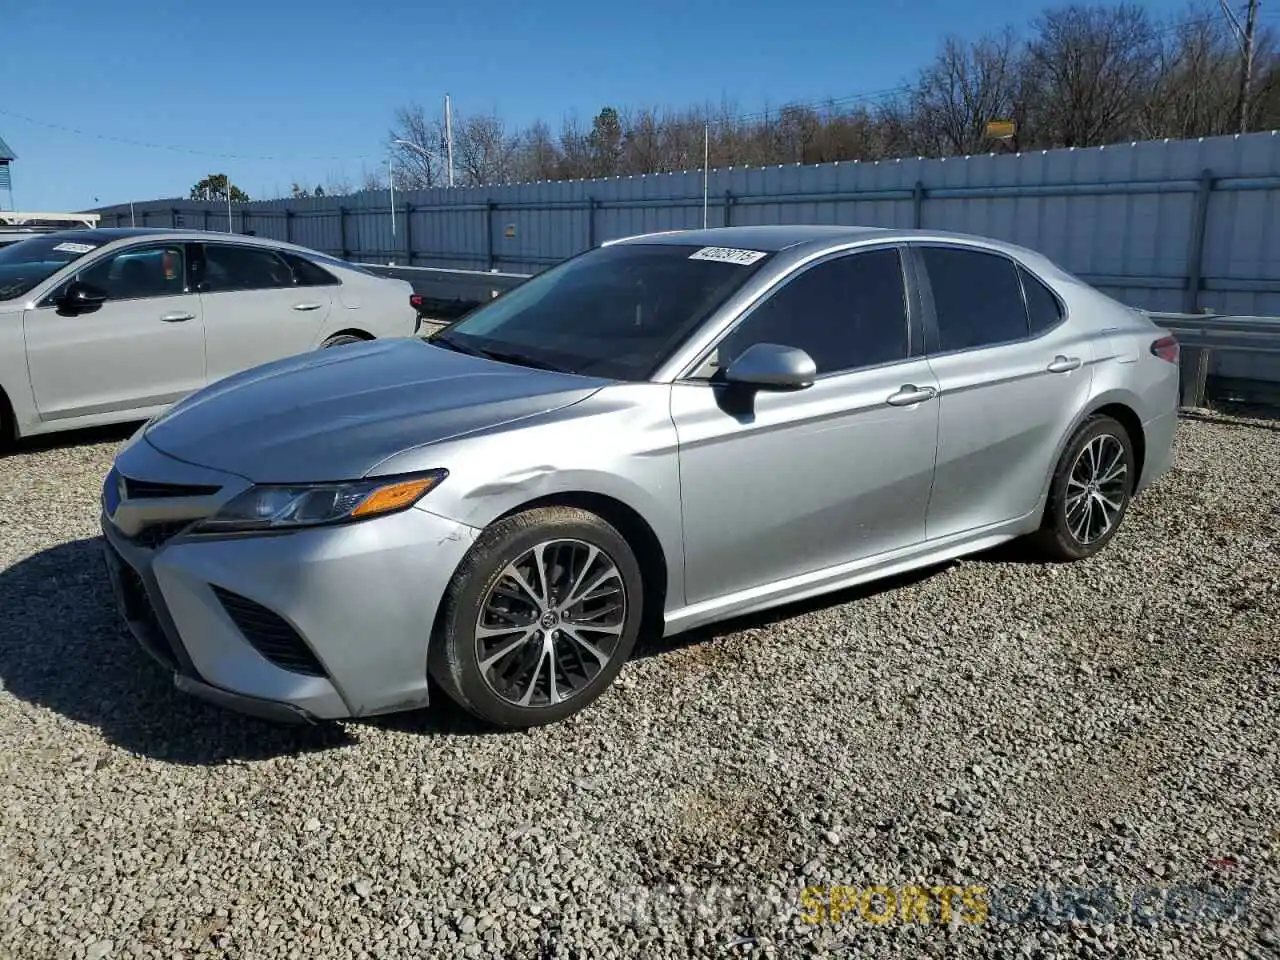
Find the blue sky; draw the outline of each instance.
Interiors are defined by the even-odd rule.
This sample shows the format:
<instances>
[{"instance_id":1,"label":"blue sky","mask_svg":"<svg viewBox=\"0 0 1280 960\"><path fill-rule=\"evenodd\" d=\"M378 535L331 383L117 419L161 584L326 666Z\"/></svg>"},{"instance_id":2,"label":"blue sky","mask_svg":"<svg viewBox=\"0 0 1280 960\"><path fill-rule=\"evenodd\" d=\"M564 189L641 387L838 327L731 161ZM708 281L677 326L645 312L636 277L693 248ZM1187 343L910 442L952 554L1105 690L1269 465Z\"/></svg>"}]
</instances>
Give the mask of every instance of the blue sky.
<instances>
[{"instance_id":1,"label":"blue sky","mask_svg":"<svg viewBox=\"0 0 1280 960\"><path fill-rule=\"evenodd\" d=\"M989 0L919 0L908 7L890 0L814 0L804 3L649 0L610 6L600 0L467 3L232 0L211 4L86 0L14 0L0 17L5 49L0 68L0 135L19 157L12 170L18 209L70 210L111 203L183 195L208 172L225 172L254 198L287 192L292 181L319 183L341 176L358 185L366 168L386 167L386 137L397 107L415 100L432 109L448 91L456 114L494 111L514 126L542 116L556 131L567 113L587 119L603 105L680 106L728 98L743 114L791 101L849 96L898 86L935 53L943 34L973 37L1011 23L1022 27L1041 7ZM1148 6L1159 17L1183 8L1183 0L1159 0ZM116 143L111 137L154 145Z\"/></svg>"}]
</instances>

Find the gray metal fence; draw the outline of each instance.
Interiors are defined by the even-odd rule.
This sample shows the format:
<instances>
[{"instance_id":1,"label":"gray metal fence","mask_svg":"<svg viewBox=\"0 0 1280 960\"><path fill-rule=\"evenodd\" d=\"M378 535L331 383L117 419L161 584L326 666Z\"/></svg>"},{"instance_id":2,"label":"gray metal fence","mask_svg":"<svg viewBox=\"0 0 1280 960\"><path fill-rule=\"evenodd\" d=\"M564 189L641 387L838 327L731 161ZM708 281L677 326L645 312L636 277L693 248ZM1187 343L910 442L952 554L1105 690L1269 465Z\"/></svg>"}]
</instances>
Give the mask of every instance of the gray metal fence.
<instances>
[{"instance_id":1,"label":"gray metal fence","mask_svg":"<svg viewBox=\"0 0 1280 960\"><path fill-rule=\"evenodd\" d=\"M1127 303L1150 310L1250 315L1280 314L1280 138L1273 132L1185 141L1161 141L1022 154L715 170L709 176L706 218L710 226L808 222L927 228L983 234L1037 248L1080 277ZM704 218L701 171L586 181L546 182L493 187L396 192L393 212L388 191L234 205L229 225L226 206L178 199L134 203L138 225L231 229L291 241L353 260L525 273L537 271L610 238L645 232L701 226ZM129 225L131 214L129 205L101 208L102 226Z\"/></svg>"}]
</instances>

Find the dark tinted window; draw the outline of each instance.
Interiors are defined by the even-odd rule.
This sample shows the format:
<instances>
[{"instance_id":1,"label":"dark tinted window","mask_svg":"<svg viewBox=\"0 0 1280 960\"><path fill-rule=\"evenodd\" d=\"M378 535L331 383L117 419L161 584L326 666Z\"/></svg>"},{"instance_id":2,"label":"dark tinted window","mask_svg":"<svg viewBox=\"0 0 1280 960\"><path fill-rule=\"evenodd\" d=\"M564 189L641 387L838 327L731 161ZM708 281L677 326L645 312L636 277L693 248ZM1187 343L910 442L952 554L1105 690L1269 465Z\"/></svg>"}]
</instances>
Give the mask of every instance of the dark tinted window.
<instances>
[{"instance_id":1,"label":"dark tinted window","mask_svg":"<svg viewBox=\"0 0 1280 960\"><path fill-rule=\"evenodd\" d=\"M295 283L300 286L316 286L335 285L339 283L338 279L317 264L307 258L291 254L282 254L292 269Z\"/></svg>"},{"instance_id":2,"label":"dark tinted window","mask_svg":"<svg viewBox=\"0 0 1280 960\"><path fill-rule=\"evenodd\" d=\"M292 274L285 262L273 252L267 249L244 246L209 244L204 247L203 267L200 276L200 290L205 292L293 287Z\"/></svg>"},{"instance_id":3,"label":"dark tinted window","mask_svg":"<svg viewBox=\"0 0 1280 960\"><path fill-rule=\"evenodd\" d=\"M77 278L82 282L103 292L111 300L125 300L178 295L184 293L186 288L184 247L180 243L128 248L93 264L80 272Z\"/></svg>"},{"instance_id":4,"label":"dark tinted window","mask_svg":"<svg viewBox=\"0 0 1280 960\"><path fill-rule=\"evenodd\" d=\"M700 324L769 260L768 252L701 248L689 245L636 243L597 248L532 277L431 338L431 342L464 350L506 355L511 361L624 380L646 380Z\"/></svg>"},{"instance_id":5,"label":"dark tinted window","mask_svg":"<svg viewBox=\"0 0 1280 960\"><path fill-rule=\"evenodd\" d=\"M858 368L905 359L908 354L908 328L904 281L899 253L892 249L848 255L810 268L788 282L752 312L718 345L717 364L723 369L754 343L774 343L803 349L812 357L820 374Z\"/></svg>"},{"instance_id":6,"label":"dark tinted window","mask_svg":"<svg viewBox=\"0 0 1280 960\"><path fill-rule=\"evenodd\" d=\"M976 250L925 246L922 251L934 300L941 350L946 351L978 347L1023 339L1028 335L1028 320L1015 263L1005 257Z\"/></svg>"},{"instance_id":7,"label":"dark tinted window","mask_svg":"<svg viewBox=\"0 0 1280 960\"><path fill-rule=\"evenodd\" d=\"M1054 327L1062 318L1062 311L1060 303L1054 295L1044 284L1023 268L1019 267L1019 273L1022 279L1030 325L1030 332L1034 335Z\"/></svg>"}]
</instances>

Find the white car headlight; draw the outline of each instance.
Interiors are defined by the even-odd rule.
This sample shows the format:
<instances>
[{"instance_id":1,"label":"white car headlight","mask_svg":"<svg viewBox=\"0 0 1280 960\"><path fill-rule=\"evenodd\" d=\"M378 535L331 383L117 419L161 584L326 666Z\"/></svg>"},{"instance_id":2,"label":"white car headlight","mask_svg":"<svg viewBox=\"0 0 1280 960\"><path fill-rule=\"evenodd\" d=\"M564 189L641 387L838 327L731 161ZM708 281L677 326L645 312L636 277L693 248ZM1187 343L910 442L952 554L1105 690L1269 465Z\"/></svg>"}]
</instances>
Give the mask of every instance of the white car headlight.
<instances>
[{"instance_id":1,"label":"white car headlight","mask_svg":"<svg viewBox=\"0 0 1280 960\"><path fill-rule=\"evenodd\" d=\"M447 477L447 470L439 469L409 476L385 477L340 483L254 486L232 499L213 516L202 521L194 530L198 533L213 533L284 530L335 524L385 515L409 508Z\"/></svg>"}]
</instances>

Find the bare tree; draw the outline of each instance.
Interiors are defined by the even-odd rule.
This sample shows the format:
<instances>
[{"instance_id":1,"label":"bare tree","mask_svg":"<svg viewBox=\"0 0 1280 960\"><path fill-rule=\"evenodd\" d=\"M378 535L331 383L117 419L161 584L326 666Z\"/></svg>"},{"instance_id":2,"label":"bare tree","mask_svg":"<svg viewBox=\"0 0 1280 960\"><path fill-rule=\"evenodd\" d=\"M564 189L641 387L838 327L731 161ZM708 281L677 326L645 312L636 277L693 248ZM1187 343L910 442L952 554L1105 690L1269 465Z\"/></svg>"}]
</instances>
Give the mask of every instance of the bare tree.
<instances>
[{"instance_id":1,"label":"bare tree","mask_svg":"<svg viewBox=\"0 0 1280 960\"><path fill-rule=\"evenodd\" d=\"M431 188L447 181L445 166L446 139L443 121L441 117L429 117L421 106L417 103L398 109L396 117L396 126L391 132L389 138L395 161L397 188L406 189Z\"/></svg>"},{"instance_id":2,"label":"bare tree","mask_svg":"<svg viewBox=\"0 0 1280 960\"><path fill-rule=\"evenodd\" d=\"M539 119L518 137L516 154L513 160L516 178L527 181L541 181L555 179L559 172L561 157L547 124Z\"/></svg>"},{"instance_id":3,"label":"bare tree","mask_svg":"<svg viewBox=\"0 0 1280 960\"><path fill-rule=\"evenodd\" d=\"M1045 13L1037 21L1027 52L1028 119L1037 140L1044 146L1084 146L1126 139L1136 135L1145 105L1152 94L1160 60L1158 33L1143 8L1126 4L1111 7L1074 5Z\"/></svg>"},{"instance_id":4,"label":"bare tree","mask_svg":"<svg viewBox=\"0 0 1280 960\"><path fill-rule=\"evenodd\" d=\"M560 148L561 160L559 177L565 179L580 179L590 177L592 169L591 145L589 135L582 130L580 122L576 116L569 116L563 121L560 139Z\"/></svg>"},{"instance_id":5,"label":"bare tree","mask_svg":"<svg viewBox=\"0 0 1280 960\"><path fill-rule=\"evenodd\" d=\"M1226 24L1217 16L1195 16L1193 9L1184 21L1169 31L1160 53L1159 66L1152 95L1142 107L1138 131L1140 136L1182 138L1231 132L1239 69L1238 53Z\"/></svg>"},{"instance_id":6,"label":"bare tree","mask_svg":"<svg viewBox=\"0 0 1280 960\"><path fill-rule=\"evenodd\" d=\"M454 122L454 146L455 162L462 176L462 185L477 186L506 182L512 179L516 168L517 138L508 135L501 120L497 116L475 115Z\"/></svg>"},{"instance_id":7,"label":"bare tree","mask_svg":"<svg viewBox=\"0 0 1280 960\"><path fill-rule=\"evenodd\" d=\"M652 107L633 112L629 111L623 113L622 120L626 132L620 159L621 173L636 174L664 171L661 144L661 121Z\"/></svg>"},{"instance_id":8,"label":"bare tree","mask_svg":"<svg viewBox=\"0 0 1280 960\"><path fill-rule=\"evenodd\" d=\"M712 167L970 154L993 148L986 126L991 120L1014 120L1019 149L1088 146L1136 138L1187 137L1225 133L1237 128L1242 54L1234 29L1217 4L1243 0L1202 0L1168 24L1155 24L1144 10L1125 1L1116 6L1088 5L1088 0L1045 12L1031 26L1025 41L1011 28L968 42L953 38L944 40L937 55L900 91L818 104L793 103L745 116L732 102L681 107L602 108L589 122L567 116L557 135L542 121L512 135L495 115L468 116L455 124L455 154L463 183L583 178L701 169L706 130ZM415 146L398 146L397 186L431 186L443 182L444 128L441 120L412 105L399 111L394 136ZM1245 92L1249 128L1280 126L1280 66L1269 31L1256 29L1253 46L1254 79Z\"/></svg>"},{"instance_id":9,"label":"bare tree","mask_svg":"<svg viewBox=\"0 0 1280 960\"><path fill-rule=\"evenodd\" d=\"M914 139L920 155L935 156L978 153L990 149L992 142L987 133L987 124L994 120L1013 120L1019 111L1021 94L1022 60L1020 44L1011 29L968 44L954 37L947 38L935 60L922 71L919 82L910 98Z\"/></svg>"},{"instance_id":10,"label":"bare tree","mask_svg":"<svg viewBox=\"0 0 1280 960\"><path fill-rule=\"evenodd\" d=\"M325 187L325 193L331 197L348 195L355 191L350 180L344 175L331 176L327 180Z\"/></svg>"}]
</instances>

